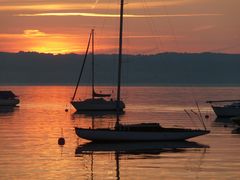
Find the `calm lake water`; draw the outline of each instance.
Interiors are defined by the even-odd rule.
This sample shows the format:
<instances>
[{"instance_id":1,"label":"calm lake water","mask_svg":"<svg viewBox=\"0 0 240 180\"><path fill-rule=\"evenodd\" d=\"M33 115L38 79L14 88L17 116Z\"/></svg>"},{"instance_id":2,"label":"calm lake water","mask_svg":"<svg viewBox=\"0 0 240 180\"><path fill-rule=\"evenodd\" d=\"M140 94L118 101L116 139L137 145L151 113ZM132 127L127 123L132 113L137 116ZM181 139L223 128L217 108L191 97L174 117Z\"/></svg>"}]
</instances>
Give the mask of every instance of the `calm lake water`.
<instances>
[{"instance_id":1,"label":"calm lake water","mask_svg":"<svg viewBox=\"0 0 240 180\"><path fill-rule=\"evenodd\" d=\"M203 128L196 115L192 114L192 120L187 116L183 109L197 111L194 101L198 101L203 116L209 114L210 118L205 121L207 127L211 130L211 134L201 137L191 139L185 143L151 143L109 144L94 144L82 139L77 138L74 131L74 126L91 127L93 122L95 127L106 127L113 126L116 119L115 115L74 114L75 110L69 104L74 88L70 86L15 86L7 87L1 86L0 90L10 89L18 95L21 101L20 106L11 111L0 110L0 179L6 180L13 179L240 179L240 135L231 134L231 130L237 127L228 120L216 119L209 105L203 102L207 100L222 99L239 99L240 88L216 88L172 87L124 87L122 97L127 105L126 112L120 118L122 123L159 122L165 127ZM88 96L89 87L81 87L81 93L79 98L83 99ZM66 142L64 146L59 146L57 142L61 134L61 128ZM112 87L99 87L103 92L111 92ZM69 111L65 112L66 107Z\"/></svg>"}]
</instances>

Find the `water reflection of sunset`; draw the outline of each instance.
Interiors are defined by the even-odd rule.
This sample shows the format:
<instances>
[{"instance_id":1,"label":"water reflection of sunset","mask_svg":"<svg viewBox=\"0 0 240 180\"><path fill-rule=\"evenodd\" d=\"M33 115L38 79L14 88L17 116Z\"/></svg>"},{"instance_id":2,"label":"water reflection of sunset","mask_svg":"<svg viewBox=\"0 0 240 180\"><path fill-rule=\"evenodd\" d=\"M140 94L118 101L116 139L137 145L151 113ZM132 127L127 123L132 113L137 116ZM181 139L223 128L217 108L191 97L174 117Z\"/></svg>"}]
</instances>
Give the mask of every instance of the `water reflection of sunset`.
<instances>
[{"instance_id":1,"label":"water reflection of sunset","mask_svg":"<svg viewBox=\"0 0 240 180\"><path fill-rule=\"evenodd\" d=\"M195 178L206 179L214 177L220 177L234 179L239 178L239 136L231 134L232 126L224 127L225 123L216 122L210 118L207 122L207 126L211 129L212 134L202 137L192 139L191 141L211 146L210 148L178 149L151 149L150 145L142 145L136 151L136 145L131 143L126 146L120 146L120 151L116 151L119 146L104 143L99 146L88 147L89 141L82 139L76 137L74 130L74 126L87 127L91 127L92 123L92 116L84 114L82 115L74 115L75 111L69 104L74 90L74 86L2 86L1 89L10 89L16 93L20 98L21 102L19 107L12 111L0 114L0 170L2 179L77 179L116 179L116 175L124 179L159 179L159 177L167 179L179 179L180 176L189 179ZM204 87L200 88L174 87L141 87L123 87L123 92L129 92L123 95L127 105L127 112L119 118L123 124L131 124L145 122L158 122L164 127L171 127L178 126L185 127L202 128L201 124L194 123L187 117L183 110L187 107L194 108L194 101L192 97L192 92L194 91L199 102L205 102L209 97L218 98L225 97L230 99L234 98L239 91L239 88L214 88ZM107 127L114 124L114 116L106 116L104 115L95 117L95 123L96 127ZM58 138L62 136L61 129L63 129L63 136L66 142L64 146L58 146ZM207 103L201 103L200 108L209 112L211 108ZM87 153L79 153L79 147L88 148ZM105 89L110 89L113 87L105 87ZM80 92L79 97L84 98ZM144 149L150 147L150 151ZM65 112L66 106L69 111ZM95 150L100 148L100 152ZM227 170L222 172L223 168ZM135 148L134 152L131 148ZM225 173L228 171L232 173Z\"/></svg>"}]
</instances>

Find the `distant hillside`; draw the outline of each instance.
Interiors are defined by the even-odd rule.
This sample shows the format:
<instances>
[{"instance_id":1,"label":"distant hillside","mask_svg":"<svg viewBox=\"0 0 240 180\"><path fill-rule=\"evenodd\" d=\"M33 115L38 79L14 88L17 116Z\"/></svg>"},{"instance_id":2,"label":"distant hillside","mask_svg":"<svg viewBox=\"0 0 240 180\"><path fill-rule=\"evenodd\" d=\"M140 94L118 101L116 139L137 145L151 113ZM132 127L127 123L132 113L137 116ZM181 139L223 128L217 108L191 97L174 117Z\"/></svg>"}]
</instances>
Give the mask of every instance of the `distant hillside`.
<instances>
[{"instance_id":1,"label":"distant hillside","mask_svg":"<svg viewBox=\"0 0 240 180\"><path fill-rule=\"evenodd\" d=\"M207 53L196 53L192 54L186 53L161 53L163 54L151 55L123 55L123 84L128 85L167 85L171 86L180 85L190 85L225 86L236 86L240 85L240 55ZM0 84L75 84L77 80L83 60L83 55L70 54L66 55L59 55L32 53L21 52L17 53L6 53L2 52L0 55ZM96 61L95 65L96 75L96 80L98 84L104 84L108 85L116 83L117 67L117 55L96 55ZM90 58L89 56L83 75L82 84L90 83L91 75L91 67Z\"/></svg>"}]
</instances>

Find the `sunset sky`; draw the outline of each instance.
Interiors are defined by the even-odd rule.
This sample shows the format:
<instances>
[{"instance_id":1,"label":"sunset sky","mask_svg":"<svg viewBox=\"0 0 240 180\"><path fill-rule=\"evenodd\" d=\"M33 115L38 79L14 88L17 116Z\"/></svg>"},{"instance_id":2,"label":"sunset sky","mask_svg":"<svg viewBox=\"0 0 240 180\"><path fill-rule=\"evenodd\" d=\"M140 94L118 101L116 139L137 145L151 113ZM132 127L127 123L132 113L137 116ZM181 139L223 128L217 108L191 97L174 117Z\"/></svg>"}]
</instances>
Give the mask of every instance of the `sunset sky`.
<instances>
[{"instance_id":1,"label":"sunset sky","mask_svg":"<svg viewBox=\"0 0 240 180\"><path fill-rule=\"evenodd\" d=\"M184 52L207 52L240 53L240 0L125 0L124 39L123 45L125 54L152 54L169 51ZM118 43L119 11L119 0L70 0L66 1L54 0L0 0L0 20L1 24L0 33L0 51L4 52L33 51L58 54L59 53L82 53L85 51L89 34L91 29L95 28L95 39L96 53L117 53Z\"/></svg>"}]
</instances>

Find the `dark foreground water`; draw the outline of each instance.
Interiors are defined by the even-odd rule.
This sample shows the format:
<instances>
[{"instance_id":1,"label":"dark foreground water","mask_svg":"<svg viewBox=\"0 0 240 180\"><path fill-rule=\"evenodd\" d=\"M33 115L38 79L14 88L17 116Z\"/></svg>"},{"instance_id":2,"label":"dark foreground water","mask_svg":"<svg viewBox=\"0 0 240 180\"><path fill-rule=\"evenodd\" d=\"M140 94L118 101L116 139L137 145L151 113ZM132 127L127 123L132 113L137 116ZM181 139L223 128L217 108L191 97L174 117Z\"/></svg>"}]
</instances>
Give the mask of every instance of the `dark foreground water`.
<instances>
[{"instance_id":1,"label":"dark foreground water","mask_svg":"<svg viewBox=\"0 0 240 180\"><path fill-rule=\"evenodd\" d=\"M203 128L196 115L192 114L192 119L187 116L184 109L197 111L195 101L199 102L203 116L209 113L210 117L206 122L207 127L211 130L211 134L201 137L195 138L183 143L131 143L109 144L94 144L77 138L74 132L73 126L91 127L93 122L95 127L106 127L113 126L116 118L112 115L75 114L73 109L69 104L74 87L64 86L15 86L13 87L0 87L0 90L10 89L20 96L21 102L20 106L12 110L1 109L0 114L0 179L106 179L240 179L240 173L240 135L231 134L231 130L237 127L228 120L216 119L209 105L204 103L206 100L219 99L239 99L240 88L224 88L148 87L127 87L123 89L123 98L127 106L125 114L120 117L122 123L158 122L165 127L172 127ZM57 142L62 130L66 143L63 147L59 146ZM89 88L81 87L81 100L88 96ZM102 87L103 91L110 91L111 87ZM65 112L66 107L69 111Z\"/></svg>"}]
</instances>

